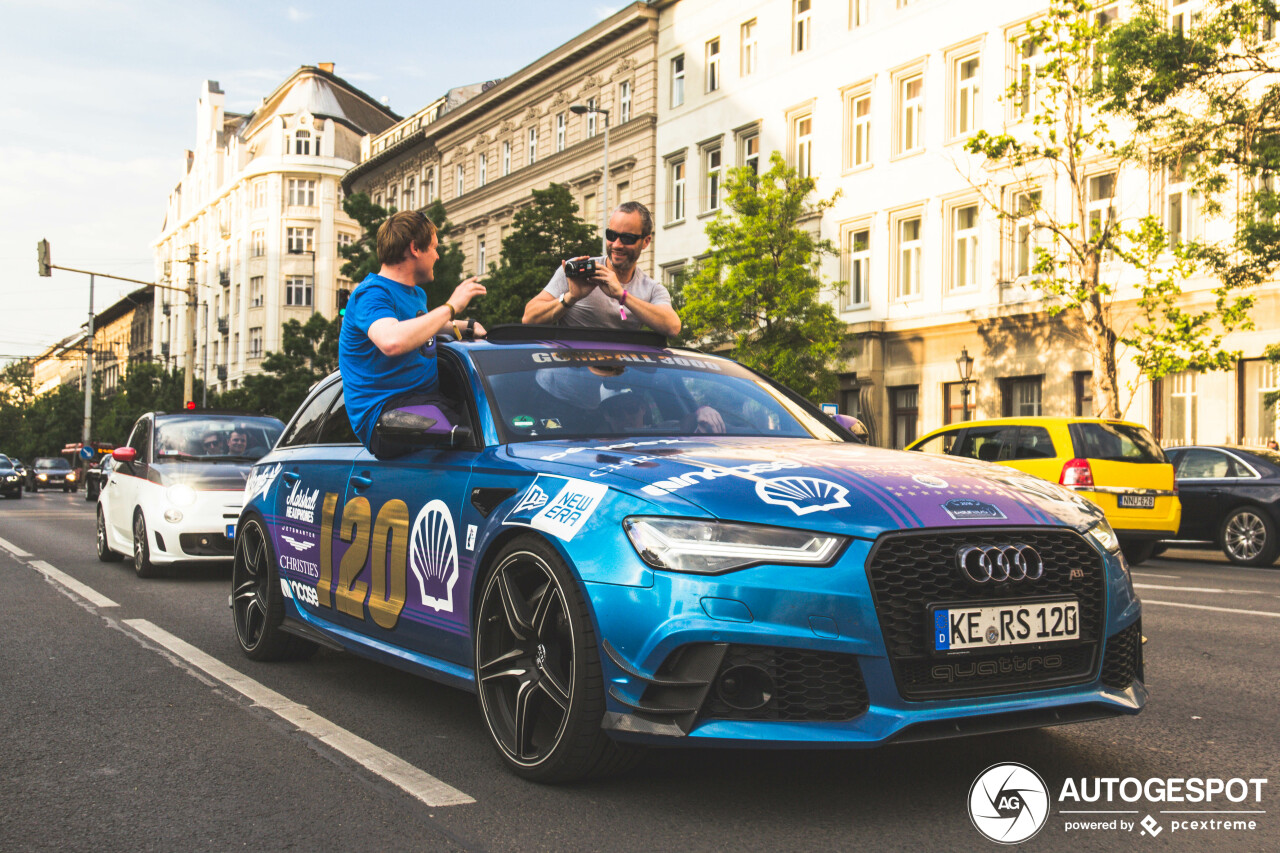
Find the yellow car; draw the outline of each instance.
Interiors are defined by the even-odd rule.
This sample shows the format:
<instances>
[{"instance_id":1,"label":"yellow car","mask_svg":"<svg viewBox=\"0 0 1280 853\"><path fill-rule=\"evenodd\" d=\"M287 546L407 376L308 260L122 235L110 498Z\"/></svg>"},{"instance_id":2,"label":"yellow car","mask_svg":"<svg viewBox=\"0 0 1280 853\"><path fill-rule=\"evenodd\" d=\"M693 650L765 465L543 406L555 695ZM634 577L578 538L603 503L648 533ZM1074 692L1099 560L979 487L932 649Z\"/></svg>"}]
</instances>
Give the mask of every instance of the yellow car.
<instances>
[{"instance_id":1,"label":"yellow car","mask_svg":"<svg viewBox=\"0 0 1280 853\"><path fill-rule=\"evenodd\" d=\"M963 422L932 431L908 446L907 450L971 458L1006 465L1079 492L1103 510L1131 564L1138 564L1149 558L1158 540L1176 537L1182 513L1172 467L1153 435L1141 424L1109 419L1073 417L1022 417Z\"/></svg>"}]
</instances>

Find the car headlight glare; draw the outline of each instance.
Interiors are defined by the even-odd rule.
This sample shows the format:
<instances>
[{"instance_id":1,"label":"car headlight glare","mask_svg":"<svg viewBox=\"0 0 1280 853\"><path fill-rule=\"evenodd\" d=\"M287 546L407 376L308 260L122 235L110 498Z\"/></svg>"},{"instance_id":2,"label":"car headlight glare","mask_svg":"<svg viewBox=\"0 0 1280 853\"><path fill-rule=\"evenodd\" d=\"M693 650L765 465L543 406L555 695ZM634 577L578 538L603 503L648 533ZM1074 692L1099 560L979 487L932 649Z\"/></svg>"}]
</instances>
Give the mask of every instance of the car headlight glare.
<instances>
[{"instance_id":1,"label":"car headlight glare","mask_svg":"<svg viewBox=\"0 0 1280 853\"><path fill-rule=\"evenodd\" d=\"M1106 520L1100 520L1085 533L1106 551L1113 554L1120 552L1120 546L1118 538L1109 524Z\"/></svg>"},{"instance_id":2,"label":"car headlight glare","mask_svg":"<svg viewBox=\"0 0 1280 853\"><path fill-rule=\"evenodd\" d=\"M651 517L632 517L623 523L630 540L643 560L655 568L701 574L712 574L761 563L819 565L828 563L846 540L842 537L786 528L688 519Z\"/></svg>"},{"instance_id":3,"label":"car headlight glare","mask_svg":"<svg viewBox=\"0 0 1280 853\"><path fill-rule=\"evenodd\" d=\"M196 502L196 492L188 485L179 483L168 488L166 492L166 496L169 502L177 507L185 507L190 506Z\"/></svg>"},{"instance_id":4,"label":"car headlight glare","mask_svg":"<svg viewBox=\"0 0 1280 853\"><path fill-rule=\"evenodd\" d=\"M37 475L37 479L42 480L40 481L45 481L48 479L48 475L43 473Z\"/></svg>"}]
</instances>

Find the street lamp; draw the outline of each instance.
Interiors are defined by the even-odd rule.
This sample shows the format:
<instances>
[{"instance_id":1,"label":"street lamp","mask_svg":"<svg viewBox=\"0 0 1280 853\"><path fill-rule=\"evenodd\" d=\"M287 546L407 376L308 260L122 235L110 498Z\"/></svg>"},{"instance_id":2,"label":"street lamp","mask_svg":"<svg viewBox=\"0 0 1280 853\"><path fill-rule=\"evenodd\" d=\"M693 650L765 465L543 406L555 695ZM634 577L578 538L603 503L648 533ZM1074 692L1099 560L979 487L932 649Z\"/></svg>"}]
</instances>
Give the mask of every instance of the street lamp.
<instances>
[{"instance_id":1,"label":"street lamp","mask_svg":"<svg viewBox=\"0 0 1280 853\"><path fill-rule=\"evenodd\" d=\"M609 110L596 106L592 101L586 105L578 104L569 106L570 111L577 115L594 114L601 114L604 118L604 166L602 176L602 218L603 226L601 231L602 245L602 255L607 259L608 255L607 242L604 236L604 232L607 228L610 211L608 201L609 161Z\"/></svg>"},{"instance_id":2,"label":"street lamp","mask_svg":"<svg viewBox=\"0 0 1280 853\"><path fill-rule=\"evenodd\" d=\"M969 384L972 380L972 372L974 360L967 352L967 347L962 346L961 354L956 360L962 385L962 421L968 421L968 408L967 401Z\"/></svg>"}]
</instances>

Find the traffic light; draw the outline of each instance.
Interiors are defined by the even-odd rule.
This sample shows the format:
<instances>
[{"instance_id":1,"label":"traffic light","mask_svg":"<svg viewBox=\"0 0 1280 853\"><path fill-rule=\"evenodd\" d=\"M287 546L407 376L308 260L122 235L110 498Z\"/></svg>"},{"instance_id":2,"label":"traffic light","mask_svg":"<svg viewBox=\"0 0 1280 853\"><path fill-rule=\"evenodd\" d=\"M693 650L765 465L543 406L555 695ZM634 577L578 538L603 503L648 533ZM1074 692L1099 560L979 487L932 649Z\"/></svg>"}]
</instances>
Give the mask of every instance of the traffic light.
<instances>
[{"instance_id":1,"label":"traffic light","mask_svg":"<svg viewBox=\"0 0 1280 853\"><path fill-rule=\"evenodd\" d=\"M187 400L185 406L186 410L196 410L196 405L193 400Z\"/></svg>"},{"instance_id":2,"label":"traffic light","mask_svg":"<svg viewBox=\"0 0 1280 853\"><path fill-rule=\"evenodd\" d=\"M345 316L346 308L351 291L346 288L337 288L337 303L338 315L340 318Z\"/></svg>"},{"instance_id":3,"label":"traffic light","mask_svg":"<svg viewBox=\"0 0 1280 853\"><path fill-rule=\"evenodd\" d=\"M38 263L39 275L42 277L51 277L51 268L50 247L47 239L42 239L37 243L38 253Z\"/></svg>"}]
</instances>

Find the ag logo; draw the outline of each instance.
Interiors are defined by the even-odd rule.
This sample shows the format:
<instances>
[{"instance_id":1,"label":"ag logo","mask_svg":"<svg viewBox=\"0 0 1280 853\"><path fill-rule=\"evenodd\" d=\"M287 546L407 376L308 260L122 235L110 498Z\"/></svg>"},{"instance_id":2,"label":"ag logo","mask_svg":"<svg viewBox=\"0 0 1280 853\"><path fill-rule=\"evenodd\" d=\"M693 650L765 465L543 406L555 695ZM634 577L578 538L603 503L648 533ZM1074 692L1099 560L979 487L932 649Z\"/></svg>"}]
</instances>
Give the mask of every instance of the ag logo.
<instances>
[{"instance_id":1,"label":"ag logo","mask_svg":"<svg viewBox=\"0 0 1280 853\"><path fill-rule=\"evenodd\" d=\"M1050 798L1044 781L1036 772L1023 765L1014 763L992 765L976 778L969 792L968 807L972 823L979 832L992 841L1004 844L1018 844L1034 836L1045 825L1050 809Z\"/></svg>"}]
</instances>

